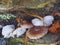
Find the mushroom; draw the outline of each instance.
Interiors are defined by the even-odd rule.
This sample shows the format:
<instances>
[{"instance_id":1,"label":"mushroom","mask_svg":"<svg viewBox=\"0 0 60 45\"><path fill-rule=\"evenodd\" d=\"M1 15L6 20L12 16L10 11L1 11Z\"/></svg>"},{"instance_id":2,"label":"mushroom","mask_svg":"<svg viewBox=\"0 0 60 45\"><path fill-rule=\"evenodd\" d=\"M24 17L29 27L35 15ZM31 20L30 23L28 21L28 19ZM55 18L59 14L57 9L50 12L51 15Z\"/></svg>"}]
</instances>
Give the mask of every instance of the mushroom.
<instances>
[{"instance_id":1,"label":"mushroom","mask_svg":"<svg viewBox=\"0 0 60 45\"><path fill-rule=\"evenodd\" d=\"M11 35L9 34L11 33L15 30L15 26L13 25L7 25L5 26L4 26L2 30L2 34L4 37L5 38L10 38Z\"/></svg>"},{"instance_id":2,"label":"mushroom","mask_svg":"<svg viewBox=\"0 0 60 45\"><path fill-rule=\"evenodd\" d=\"M54 17L50 15L49 15L47 16L46 16L43 18L44 26L49 26L53 23L54 19Z\"/></svg>"},{"instance_id":3,"label":"mushroom","mask_svg":"<svg viewBox=\"0 0 60 45\"><path fill-rule=\"evenodd\" d=\"M26 28L22 27L18 27L12 34L13 39L16 34L16 37L20 37L22 35L26 32Z\"/></svg>"},{"instance_id":4,"label":"mushroom","mask_svg":"<svg viewBox=\"0 0 60 45\"><path fill-rule=\"evenodd\" d=\"M28 13L30 12L21 8L19 10L23 12L27 15L33 17L37 17L34 19L32 19L32 24L35 26L43 26L43 20L42 22L43 18L42 17L38 15L33 13Z\"/></svg>"},{"instance_id":5,"label":"mushroom","mask_svg":"<svg viewBox=\"0 0 60 45\"><path fill-rule=\"evenodd\" d=\"M41 38L47 34L48 30L46 27L40 26L36 26L31 28L27 31L27 37L29 37L31 39L37 39Z\"/></svg>"},{"instance_id":6,"label":"mushroom","mask_svg":"<svg viewBox=\"0 0 60 45\"><path fill-rule=\"evenodd\" d=\"M33 19L32 20L32 24L35 26L43 26L43 20L41 19L35 18Z\"/></svg>"},{"instance_id":7,"label":"mushroom","mask_svg":"<svg viewBox=\"0 0 60 45\"><path fill-rule=\"evenodd\" d=\"M29 28L33 27L32 23L31 23L26 20L22 20L20 17L20 15L17 19L18 25L16 26L20 27Z\"/></svg>"},{"instance_id":8,"label":"mushroom","mask_svg":"<svg viewBox=\"0 0 60 45\"><path fill-rule=\"evenodd\" d=\"M27 20L23 20L22 23L21 27L23 27L27 29L33 27L32 23L28 22Z\"/></svg>"}]
</instances>

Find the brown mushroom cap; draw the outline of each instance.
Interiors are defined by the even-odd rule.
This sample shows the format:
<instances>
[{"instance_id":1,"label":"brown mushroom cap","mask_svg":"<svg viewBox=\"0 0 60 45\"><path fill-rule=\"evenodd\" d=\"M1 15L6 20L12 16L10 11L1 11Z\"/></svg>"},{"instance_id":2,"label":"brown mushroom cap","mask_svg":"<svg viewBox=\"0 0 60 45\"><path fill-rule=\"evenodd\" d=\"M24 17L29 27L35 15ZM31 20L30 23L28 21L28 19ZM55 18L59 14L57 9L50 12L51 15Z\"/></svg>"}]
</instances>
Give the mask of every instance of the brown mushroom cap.
<instances>
[{"instance_id":1,"label":"brown mushroom cap","mask_svg":"<svg viewBox=\"0 0 60 45\"><path fill-rule=\"evenodd\" d=\"M27 36L31 39L37 39L42 37L46 34L47 34L48 31L46 27L40 26L42 27L39 26L34 27L30 28L27 32Z\"/></svg>"},{"instance_id":2,"label":"brown mushroom cap","mask_svg":"<svg viewBox=\"0 0 60 45\"><path fill-rule=\"evenodd\" d=\"M27 20L23 20L21 27L22 26L28 28L29 28L33 27L32 23L28 22Z\"/></svg>"}]
</instances>

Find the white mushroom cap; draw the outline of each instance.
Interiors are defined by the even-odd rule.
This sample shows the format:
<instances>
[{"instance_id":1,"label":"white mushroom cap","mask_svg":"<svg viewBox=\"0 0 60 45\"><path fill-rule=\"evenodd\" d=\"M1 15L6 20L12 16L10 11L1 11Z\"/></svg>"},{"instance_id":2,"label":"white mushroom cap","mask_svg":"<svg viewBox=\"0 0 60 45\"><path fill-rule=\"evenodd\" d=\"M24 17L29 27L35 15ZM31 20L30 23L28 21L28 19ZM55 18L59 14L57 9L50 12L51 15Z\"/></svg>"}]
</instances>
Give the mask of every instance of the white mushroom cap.
<instances>
[{"instance_id":1,"label":"white mushroom cap","mask_svg":"<svg viewBox=\"0 0 60 45\"><path fill-rule=\"evenodd\" d=\"M16 28L15 27L14 25L8 25L4 26L2 30L2 36L3 34L4 38L8 38L9 34L12 32L14 32L12 31Z\"/></svg>"},{"instance_id":2,"label":"white mushroom cap","mask_svg":"<svg viewBox=\"0 0 60 45\"><path fill-rule=\"evenodd\" d=\"M33 19L32 20L32 24L35 26L43 26L43 21L37 18Z\"/></svg>"},{"instance_id":3,"label":"white mushroom cap","mask_svg":"<svg viewBox=\"0 0 60 45\"><path fill-rule=\"evenodd\" d=\"M17 28L13 33L12 35L13 39L16 34L16 37L20 37L22 35L26 32L26 28L22 27Z\"/></svg>"},{"instance_id":4,"label":"white mushroom cap","mask_svg":"<svg viewBox=\"0 0 60 45\"><path fill-rule=\"evenodd\" d=\"M48 30L48 29L44 27L40 27L36 26L38 27L34 27L27 31L27 34L28 38L33 39L37 39L41 38L47 34Z\"/></svg>"},{"instance_id":5,"label":"white mushroom cap","mask_svg":"<svg viewBox=\"0 0 60 45\"><path fill-rule=\"evenodd\" d=\"M10 35L4 35L4 38L10 38L12 35L12 33L8 34Z\"/></svg>"},{"instance_id":6,"label":"white mushroom cap","mask_svg":"<svg viewBox=\"0 0 60 45\"><path fill-rule=\"evenodd\" d=\"M53 23L54 19L54 17L49 15L50 16L46 16L42 19L44 19L44 26L49 26Z\"/></svg>"}]
</instances>

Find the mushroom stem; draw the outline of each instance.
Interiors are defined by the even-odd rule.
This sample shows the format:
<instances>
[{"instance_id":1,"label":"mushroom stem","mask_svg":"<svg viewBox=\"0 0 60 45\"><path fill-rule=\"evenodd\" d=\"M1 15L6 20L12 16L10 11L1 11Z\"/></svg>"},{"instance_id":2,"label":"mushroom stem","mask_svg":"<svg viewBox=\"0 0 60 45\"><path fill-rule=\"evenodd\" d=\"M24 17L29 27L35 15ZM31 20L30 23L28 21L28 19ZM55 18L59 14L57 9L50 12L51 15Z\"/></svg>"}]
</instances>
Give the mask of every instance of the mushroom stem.
<instances>
[{"instance_id":1,"label":"mushroom stem","mask_svg":"<svg viewBox=\"0 0 60 45\"><path fill-rule=\"evenodd\" d=\"M18 23L17 26L18 27L20 27L21 23L22 25L22 20L20 16L19 15L16 19Z\"/></svg>"},{"instance_id":2,"label":"mushroom stem","mask_svg":"<svg viewBox=\"0 0 60 45\"><path fill-rule=\"evenodd\" d=\"M29 16L37 17L37 18L41 19L43 17L36 15L38 14L32 14L28 12L28 11L21 8L18 9L23 12Z\"/></svg>"},{"instance_id":3,"label":"mushroom stem","mask_svg":"<svg viewBox=\"0 0 60 45\"><path fill-rule=\"evenodd\" d=\"M25 45L28 45L28 40L27 33L26 31L25 40Z\"/></svg>"}]
</instances>

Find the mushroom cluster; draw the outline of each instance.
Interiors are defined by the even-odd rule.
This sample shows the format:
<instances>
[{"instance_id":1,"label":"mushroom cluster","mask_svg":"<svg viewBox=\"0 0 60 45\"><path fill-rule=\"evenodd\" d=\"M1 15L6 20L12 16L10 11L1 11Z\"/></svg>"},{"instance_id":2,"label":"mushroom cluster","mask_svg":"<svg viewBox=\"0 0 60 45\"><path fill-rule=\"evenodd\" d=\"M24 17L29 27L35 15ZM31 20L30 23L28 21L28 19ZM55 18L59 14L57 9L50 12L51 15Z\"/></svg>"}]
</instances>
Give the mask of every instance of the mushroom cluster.
<instances>
[{"instance_id":1,"label":"mushroom cluster","mask_svg":"<svg viewBox=\"0 0 60 45\"><path fill-rule=\"evenodd\" d=\"M31 28L27 31L27 36L31 39L37 39L41 38L47 34L48 30L47 26L49 26L53 23L54 19L54 17L49 15L50 16L46 16L41 19L37 18L32 19L32 24L35 26Z\"/></svg>"},{"instance_id":2,"label":"mushroom cluster","mask_svg":"<svg viewBox=\"0 0 60 45\"><path fill-rule=\"evenodd\" d=\"M26 29L33 27L33 25L27 21L26 20L22 21L23 20L19 17L16 19L18 23L17 26L17 28L15 28L15 25L9 25L3 26L2 30L2 34L4 37L5 38L10 38L10 37L14 38L16 35L16 37L20 37L22 35L26 32ZM6 32L7 32L7 33L6 34Z\"/></svg>"},{"instance_id":3,"label":"mushroom cluster","mask_svg":"<svg viewBox=\"0 0 60 45\"><path fill-rule=\"evenodd\" d=\"M32 20L32 24L35 26L49 26L53 23L54 19L54 17L49 15L50 16L45 16L44 18L40 19L37 18L33 19Z\"/></svg>"},{"instance_id":4,"label":"mushroom cluster","mask_svg":"<svg viewBox=\"0 0 60 45\"><path fill-rule=\"evenodd\" d=\"M30 21L32 22L30 22L26 20L22 20L20 17L20 16L16 19L18 23L17 26L17 27L16 29L14 25L7 25L2 28L2 35L5 37L3 38L8 38L13 37L14 39L15 35L17 37L23 36L21 35L25 34L26 31L26 33L28 38L33 39L37 39L41 38L47 34L48 30L47 26L49 26L53 23L54 19L54 17L49 15L50 16L46 16L40 19L39 18L35 18ZM27 29L28 29L28 30L27 31Z\"/></svg>"}]
</instances>

